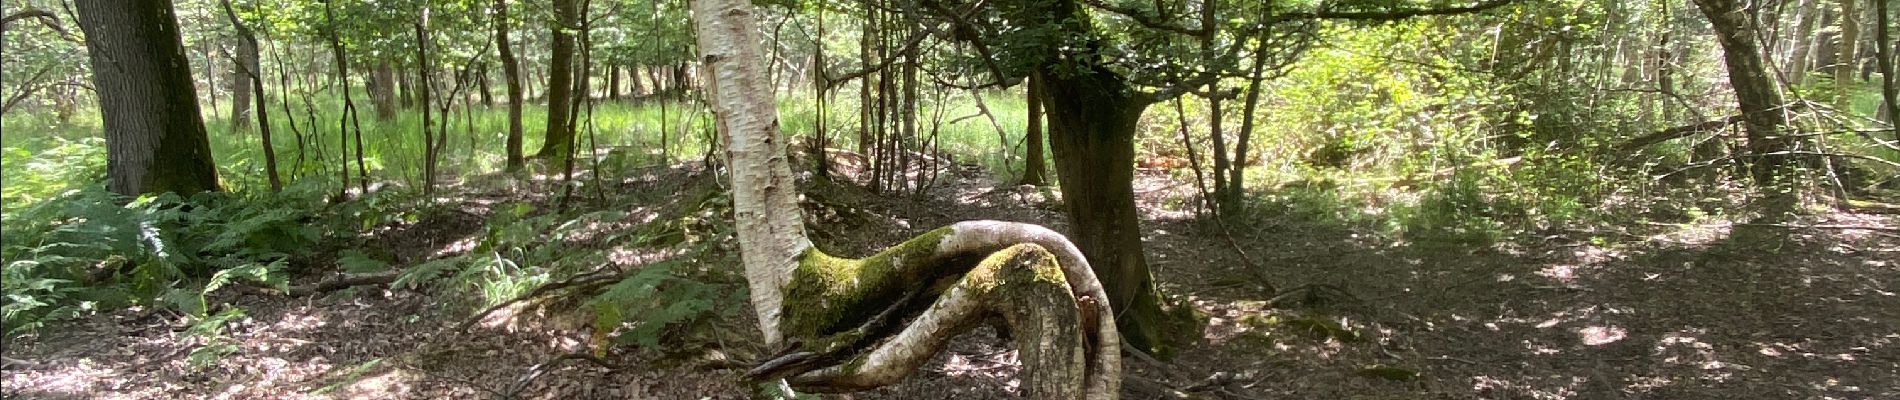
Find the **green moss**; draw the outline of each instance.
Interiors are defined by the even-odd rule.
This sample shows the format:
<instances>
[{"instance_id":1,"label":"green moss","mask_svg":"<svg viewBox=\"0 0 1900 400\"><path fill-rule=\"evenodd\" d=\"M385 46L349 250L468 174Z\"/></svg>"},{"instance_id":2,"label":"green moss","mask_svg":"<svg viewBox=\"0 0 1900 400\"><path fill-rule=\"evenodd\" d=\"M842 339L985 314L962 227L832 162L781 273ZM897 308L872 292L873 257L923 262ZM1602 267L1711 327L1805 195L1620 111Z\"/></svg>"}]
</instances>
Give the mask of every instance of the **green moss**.
<instances>
[{"instance_id":1,"label":"green moss","mask_svg":"<svg viewBox=\"0 0 1900 400\"><path fill-rule=\"evenodd\" d=\"M965 277L964 282L980 292L987 292L1006 282L1028 283L1032 282L1047 283L1063 286L1067 285L1063 272L1052 254L1042 247L1034 244L1018 244L991 254Z\"/></svg>"},{"instance_id":2,"label":"green moss","mask_svg":"<svg viewBox=\"0 0 1900 400\"><path fill-rule=\"evenodd\" d=\"M939 254L938 250L943 238L954 231L946 227L927 232L869 257L858 259L836 257L813 248L806 251L786 288L782 329L788 337L812 339L845 331L860 324L900 299L908 290L933 283L940 278L964 273L949 262L958 254Z\"/></svg>"}]
</instances>

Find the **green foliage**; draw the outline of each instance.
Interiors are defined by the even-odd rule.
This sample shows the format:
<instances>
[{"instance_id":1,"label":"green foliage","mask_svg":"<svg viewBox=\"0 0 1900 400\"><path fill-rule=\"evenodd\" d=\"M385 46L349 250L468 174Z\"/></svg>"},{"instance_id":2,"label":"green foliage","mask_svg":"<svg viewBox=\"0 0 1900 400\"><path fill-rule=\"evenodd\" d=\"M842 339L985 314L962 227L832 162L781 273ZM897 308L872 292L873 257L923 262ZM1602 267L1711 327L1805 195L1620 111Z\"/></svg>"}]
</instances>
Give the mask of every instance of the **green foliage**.
<instances>
[{"instance_id":1,"label":"green foliage","mask_svg":"<svg viewBox=\"0 0 1900 400\"><path fill-rule=\"evenodd\" d=\"M225 326L235 320L246 317L242 308L231 308L215 315L194 317L186 332L187 337L199 339L201 344L193 349L187 356L187 364L195 370L215 365L226 356L239 350L237 344L225 334Z\"/></svg>"},{"instance_id":2,"label":"green foliage","mask_svg":"<svg viewBox=\"0 0 1900 400\"><path fill-rule=\"evenodd\" d=\"M680 264L676 262L663 262L642 267L630 276L608 287L601 293L588 300L582 307L593 310L595 317L594 325L596 337L613 336L617 343L651 348L660 345L667 328L689 323L713 310L715 301L728 302L742 300L735 296L717 296L714 286L680 276L675 270Z\"/></svg>"},{"instance_id":3,"label":"green foliage","mask_svg":"<svg viewBox=\"0 0 1900 400\"><path fill-rule=\"evenodd\" d=\"M129 305L165 305L197 316L208 309L203 295L242 279L280 287L289 258L306 253L320 239L321 231L312 225L312 199L295 197L309 191L288 191L280 195L263 194L248 198L219 193L200 194L188 199L169 194L129 199L103 191L103 184L78 188L7 214L4 239L0 241L0 258L5 258L5 331L8 336L24 332L53 320Z\"/></svg>"}]
</instances>

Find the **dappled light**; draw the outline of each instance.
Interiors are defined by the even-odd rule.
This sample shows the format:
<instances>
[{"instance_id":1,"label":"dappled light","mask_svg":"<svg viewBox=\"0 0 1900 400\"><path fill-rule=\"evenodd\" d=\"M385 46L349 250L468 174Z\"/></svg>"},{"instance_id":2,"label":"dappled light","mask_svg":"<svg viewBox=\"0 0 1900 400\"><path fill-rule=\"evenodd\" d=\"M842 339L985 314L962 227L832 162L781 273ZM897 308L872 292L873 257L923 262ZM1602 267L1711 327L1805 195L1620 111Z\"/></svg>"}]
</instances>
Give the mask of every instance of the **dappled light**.
<instances>
[{"instance_id":1,"label":"dappled light","mask_svg":"<svg viewBox=\"0 0 1900 400\"><path fill-rule=\"evenodd\" d=\"M1565 0L1300 1L1120 0L779 2L734 0L210 1L12 0L0 18L0 343L0 389L7 398L208 399L1008 399L1900 399L1900 39L1900 8L1879 0L1624 2Z\"/></svg>"}]
</instances>

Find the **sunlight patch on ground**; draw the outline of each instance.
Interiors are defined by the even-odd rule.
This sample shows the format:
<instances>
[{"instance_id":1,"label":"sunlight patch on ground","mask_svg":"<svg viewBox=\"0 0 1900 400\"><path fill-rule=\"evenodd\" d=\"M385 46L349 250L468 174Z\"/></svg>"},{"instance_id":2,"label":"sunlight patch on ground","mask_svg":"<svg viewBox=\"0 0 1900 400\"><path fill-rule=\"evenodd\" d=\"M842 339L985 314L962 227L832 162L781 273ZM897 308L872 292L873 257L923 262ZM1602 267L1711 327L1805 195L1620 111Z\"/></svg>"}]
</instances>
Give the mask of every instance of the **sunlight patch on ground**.
<instances>
[{"instance_id":1,"label":"sunlight patch on ground","mask_svg":"<svg viewBox=\"0 0 1900 400\"><path fill-rule=\"evenodd\" d=\"M1613 326L1588 326L1578 330L1578 334L1581 342L1588 346L1598 346L1613 343L1621 340L1627 338L1627 332L1624 328Z\"/></svg>"},{"instance_id":2,"label":"sunlight patch on ground","mask_svg":"<svg viewBox=\"0 0 1900 400\"><path fill-rule=\"evenodd\" d=\"M1734 226L1733 222L1725 221L1720 221L1702 224L1686 224L1672 225L1679 229L1668 231L1649 236L1647 240L1651 242L1670 243L1680 245L1698 246L1711 244L1728 237Z\"/></svg>"},{"instance_id":3,"label":"sunlight patch on ground","mask_svg":"<svg viewBox=\"0 0 1900 400\"><path fill-rule=\"evenodd\" d=\"M1564 400L1578 398L1578 390L1589 380L1581 377L1571 377L1569 384L1563 387L1547 388L1537 388L1527 384L1518 383L1507 379L1487 376L1472 377L1472 391L1485 398L1526 398L1542 400Z\"/></svg>"},{"instance_id":4,"label":"sunlight patch on ground","mask_svg":"<svg viewBox=\"0 0 1900 400\"><path fill-rule=\"evenodd\" d=\"M969 355L952 353L943 366L941 371L944 375L954 377L980 377L1003 382L1013 392L1020 384L1020 380L1016 378L1022 368L1019 351L1013 350L1006 350L986 355Z\"/></svg>"},{"instance_id":5,"label":"sunlight patch on ground","mask_svg":"<svg viewBox=\"0 0 1900 400\"><path fill-rule=\"evenodd\" d=\"M328 397L343 399L391 399L407 397L414 390L410 383L415 379L408 373L398 369L392 369L381 373L366 377L348 384Z\"/></svg>"},{"instance_id":6,"label":"sunlight patch on ground","mask_svg":"<svg viewBox=\"0 0 1900 400\"><path fill-rule=\"evenodd\" d=\"M77 360L74 364L48 370L7 371L5 381L9 392L8 397L25 395L32 396L48 395L57 396L69 396L75 398L116 398L113 396L123 396L127 398L151 396L150 394L140 395L129 393L116 393L116 388L101 387L105 383L116 379L120 372L115 369L98 366L90 358ZM34 393L21 393L18 388L34 388Z\"/></svg>"},{"instance_id":7,"label":"sunlight patch on ground","mask_svg":"<svg viewBox=\"0 0 1900 400\"><path fill-rule=\"evenodd\" d=\"M456 240L434 251L429 257L430 259L462 254L472 250L479 242L479 237L472 235Z\"/></svg>"},{"instance_id":8,"label":"sunlight patch on ground","mask_svg":"<svg viewBox=\"0 0 1900 400\"><path fill-rule=\"evenodd\" d=\"M1691 331L1679 331L1663 335L1654 348L1655 355L1662 356L1665 363L1691 367L1705 371L1698 378L1706 381L1717 382L1726 382L1734 379L1737 372L1752 370L1752 366L1725 361L1721 360L1711 343L1702 340L1698 337L1699 333Z\"/></svg>"}]
</instances>

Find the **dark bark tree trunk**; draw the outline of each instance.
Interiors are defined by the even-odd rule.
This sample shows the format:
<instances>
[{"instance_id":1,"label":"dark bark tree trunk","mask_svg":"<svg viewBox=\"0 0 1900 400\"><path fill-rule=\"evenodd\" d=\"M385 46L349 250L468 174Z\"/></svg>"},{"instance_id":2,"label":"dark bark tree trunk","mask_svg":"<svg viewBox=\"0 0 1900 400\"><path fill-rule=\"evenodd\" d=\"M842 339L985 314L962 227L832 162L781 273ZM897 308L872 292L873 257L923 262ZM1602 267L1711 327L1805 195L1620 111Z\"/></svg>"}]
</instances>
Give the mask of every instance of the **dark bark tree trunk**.
<instances>
[{"instance_id":1,"label":"dark bark tree trunk","mask_svg":"<svg viewBox=\"0 0 1900 400\"><path fill-rule=\"evenodd\" d=\"M412 108L416 106L416 100L415 96L416 84L406 69L400 67L395 71L398 93L401 108Z\"/></svg>"},{"instance_id":2,"label":"dark bark tree trunk","mask_svg":"<svg viewBox=\"0 0 1900 400\"><path fill-rule=\"evenodd\" d=\"M429 10L425 5L414 25L418 71L416 88L419 92L420 107L422 122L420 130L424 145L424 160L422 182L424 199L432 198L435 178L435 167L440 149L430 129L432 119L431 76L432 67L428 57L428 48L431 42L427 26L429 22ZM442 118L448 118L445 112Z\"/></svg>"},{"instance_id":3,"label":"dark bark tree trunk","mask_svg":"<svg viewBox=\"0 0 1900 400\"><path fill-rule=\"evenodd\" d=\"M814 164L814 173L817 177L829 179L830 175L830 161L827 151L829 136L827 121L829 114L828 90L831 83L825 59L824 40L826 32L825 17L825 6L816 9L816 34L814 39L813 72L813 87L816 100L813 141L808 153Z\"/></svg>"},{"instance_id":4,"label":"dark bark tree trunk","mask_svg":"<svg viewBox=\"0 0 1900 400\"><path fill-rule=\"evenodd\" d=\"M396 94L396 76L393 66L387 60L376 63L369 82L369 89L373 108L377 121L388 121L393 119L397 114Z\"/></svg>"},{"instance_id":5,"label":"dark bark tree trunk","mask_svg":"<svg viewBox=\"0 0 1900 400\"><path fill-rule=\"evenodd\" d=\"M1784 102L1778 87L1767 71L1757 40L1758 27L1754 23L1754 17L1736 0L1694 0L1699 9L1712 23L1719 43L1722 47L1731 85L1735 91L1739 109L1744 118L1749 158L1746 163L1750 177L1761 188L1774 191L1791 160L1789 155L1775 153L1793 150L1793 140L1785 137L1778 130L1787 123L1781 109ZM1792 207L1792 202L1773 208Z\"/></svg>"},{"instance_id":6,"label":"dark bark tree trunk","mask_svg":"<svg viewBox=\"0 0 1900 400\"><path fill-rule=\"evenodd\" d=\"M489 69L485 62L474 67L477 71L475 75L479 99L484 107L492 107L494 103L491 89Z\"/></svg>"},{"instance_id":7,"label":"dark bark tree trunk","mask_svg":"<svg viewBox=\"0 0 1900 400\"><path fill-rule=\"evenodd\" d=\"M1116 320L1126 341L1140 349L1161 355L1172 354L1171 340L1165 332L1170 324L1146 262L1132 186L1134 167L1134 137L1140 115L1149 104L1147 99L1135 97L1122 76L1100 65L1090 65L1086 70L1058 72L1049 67L1037 72L1050 123L1050 140L1067 214L1072 224L1069 234L1093 266L1108 292L1112 307L1121 313Z\"/></svg>"},{"instance_id":8,"label":"dark bark tree trunk","mask_svg":"<svg viewBox=\"0 0 1900 400\"><path fill-rule=\"evenodd\" d=\"M575 48L575 40L571 32L576 26L577 12L575 0L552 0L556 20L552 25L551 53L548 70L547 91L548 116L543 147L537 153L537 157L565 157L574 140L568 117L572 103L573 91L573 59Z\"/></svg>"},{"instance_id":9,"label":"dark bark tree trunk","mask_svg":"<svg viewBox=\"0 0 1900 400\"><path fill-rule=\"evenodd\" d=\"M1133 190L1134 166L1134 138L1141 114L1155 99L1135 92L1125 77L1111 69L1095 53L1101 43L1095 42L1051 54L1036 70L1033 79L1038 79L1049 123L1049 139L1066 211L1071 223L1070 234L1105 286L1124 339L1136 348L1165 357L1172 355L1186 325L1181 317L1163 308L1163 299L1156 287L1145 256ZM1073 0L1050 2L1047 12L1027 12L1020 15L1033 17L1020 22L1033 25L1051 25L1075 37L1094 37L1088 21L1084 6Z\"/></svg>"},{"instance_id":10,"label":"dark bark tree trunk","mask_svg":"<svg viewBox=\"0 0 1900 400\"><path fill-rule=\"evenodd\" d=\"M507 0L495 0L493 7L495 11L495 38L508 99L508 129L506 139L506 171L519 171L525 168L523 145L524 125L522 120L523 92L520 76L519 65L508 37L509 25Z\"/></svg>"},{"instance_id":11,"label":"dark bark tree trunk","mask_svg":"<svg viewBox=\"0 0 1900 400\"><path fill-rule=\"evenodd\" d=\"M107 141L109 190L126 195L171 192L182 194L221 190L177 21L171 3L158 1L76 0L77 18L84 33Z\"/></svg>"},{"instance_id":12,"label":"dark bark tree trunk","mask_svg":"<svg viewBox=\"0 0 1900 400\"><path fill-rule=\"evenodd\" d=\"M607 77L607 92L609 100L616 101L620 100L621 96L621 80L620 67L615 65L608 65L603 69Z\"/></svg>"},{"instance_id":13,"label":"dark bark tree trunk","mask_svg":"<svg viewBox=\"0 0 1900 400\"><path fill-rule=\"evenodd\" d=\"M1239 210L1243 203L1244 193L1244 170L1249 164L1250 141L1255 127L1255 117L1264 78L1264 70L1268 47L1268 36L1263 33L1257 38L1258 42L1249 72L1249 79L1242 108L1242 121L1235 144L1231 169L1227 171L1228 179L1224 192L1219 192L1217 205L1223 213Z\"/></svg>"},{"instance_id":14,"label":"dark bark tree trunk","mask_svg":"<svg viewBox=\"0 0 1900 400\"><path fill-rule=\"evenodd\" d=\"M1047 170L1045 161L1044 146L1045 141L1043 115L1044 113L1039 79L1032 76L1028 79L1026 91L1027 121L1024 140L1026 148L1024 174L1019 184L1026 185L1042 186L1047 185Z\"/></svg>"},{"instance_id":15,"label":"dark bark tree trunk","mask_svg":"<svg viewBox=\"0 0 1900 400\"><path fill-rule=\"evenodd\" d=\"M1882 110L1883 120L1892 125L1900 125L1900 77L1896 77L1896 58L1895 49L1897 45L1891 33L1892 16L1888 0L1873 0L1876 17L1876 36L1877 66L1882 76L1882 93L1884 102ZM1900 129L1894 129L1894 139L1900 142Z\"/></svg>"},{"instance_id":16,"label":"dark bark tree trunk","mask_svg":"<svg viewBox=\"0 0 1900 400\"><path fill-rule=\"evenodd\" d=\"M221 5L227 17L233 25L240 39L238 72L242 75L242 80L250 85L248 92L254 95L254 103L268 183L273 192L281 191L283 186L279 173L268 112L268 105L260 71L261 65L259 61L259 44L254 32L240 20L228 0L222 0ZM239 102L239 109L245 103L253 103L249 101ZM237 121L245 121L241 118Z\"/></svg>"},{"instance_id":17,"label":"dark bark tree trunk","mask_svg":"<svg viewBox=\"0 0 1900 400\"><path fill-rule=\"evenodd\" d=\"M349 76L350 70L344 46L338 31L340 25L335 18L333 4L327 0L324 2L326 24L325 31L336 66L337 86L341 88L343 105L342 113L339 117L339 150L344 159L342 184L339 194L348 187L350 181L348 175L349 139L354 138L355 161L360 179L357 181L360 191L366 194L368 190L367 166L364 157L364 148L360 126L360 117L354 102Z\"/></svg>"}]
</instances>

